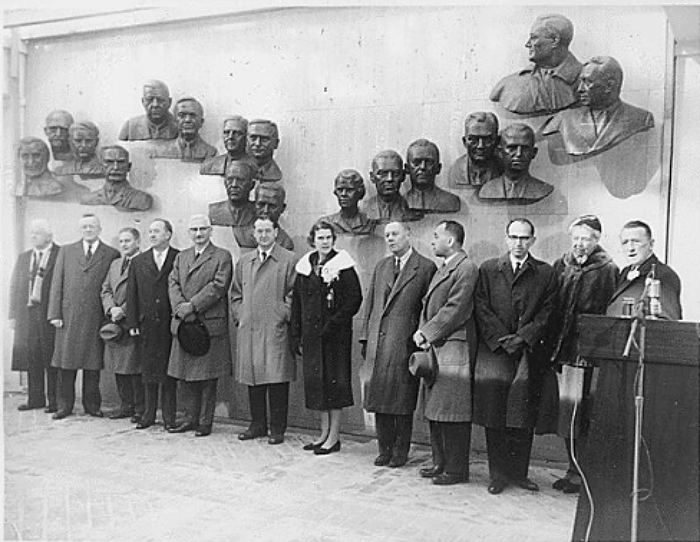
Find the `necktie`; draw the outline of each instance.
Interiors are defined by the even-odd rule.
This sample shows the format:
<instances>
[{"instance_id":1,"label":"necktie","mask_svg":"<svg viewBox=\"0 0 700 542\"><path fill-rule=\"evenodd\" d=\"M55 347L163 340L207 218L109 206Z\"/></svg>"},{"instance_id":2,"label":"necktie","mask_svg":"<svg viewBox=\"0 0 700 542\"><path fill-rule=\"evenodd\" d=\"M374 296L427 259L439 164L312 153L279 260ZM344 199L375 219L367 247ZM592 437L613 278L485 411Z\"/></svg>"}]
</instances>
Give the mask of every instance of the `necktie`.
<instances>
[{"instance_id":1,"label":"necktie","mask_svg":"<svg viewBox=\"0 0 700 542\"><path fill-rule=\"evenodd\" d=\"M37 251L34 251L33 253L31 266L30 275L33 281L36 276L39 267L39 263L41 259L41 252Z\"/></svg>"},{"instance_id":2,"label":"necktie","mask_svg":"<svg viewBox=\"0 0 700 542\"><path fill-rule=\"evenodd\" d=\"M159 270L161 270L163 263L163 252L160 252L154 251L155 262L158 269Z\"/></svg>"},{"instance_id":3,"label":"necktie","mask_svg":"<svg viewBox=\"0 0 700 542\"><path fill-rule=\"evenodd\" d=\"M195 251L195 256L194 261L198 261L196 260L200 257L201 253L202 252L199 252Z\"/></svg>"},{"instance_id":4,"label":"necktie","mask_svg":"<svg viewBox=\"0 0 700 542\"><path fill-rule=\"evenodd\" d=\"M400 259L395 257L394 261L393 272L393 279L392 284L395 283L399 276L401 271Z\"/></svg>"},{"instance_id":5,"label":"necktie","mask_svg":"<svg viewBox=\"0 0 700 542\"><path fill-rule=\"evenodd\" d=\"M88 249L86 255L86 260L89 262L93 254L93 246L91 243L89 246L88 244Z\"/></svg>"},{"instance_id":6,"label":"necktie","mask_svg":"<svg viewBox=\"0 0 700 542\"><path fill-rule=\"evenodd\" d=\"M519 273L522 265L521 262L517 261L516 264L514 272L514 276L515 274L516 278Z\"/></svg>"},{"instance_id":7,"label":"necktie","mask_svg":"<svg viewBox=\"0 0 700 542\"><path fill-rule=\"evenodd\" d=\"M267 260L268 256L268 253L266 252L261 252L261 263L263 263Z\"/></svg>"},{"instance_id":8,"label":"necktie","mask_svg":"<svg viewBox=\"0 0 700 542\"><path fill-rule=\"evenodd\" d=\"M130 262L130 258L124 258L121 268L121 274L123 275L127 270Z\"/></svg>"}]
</instances>

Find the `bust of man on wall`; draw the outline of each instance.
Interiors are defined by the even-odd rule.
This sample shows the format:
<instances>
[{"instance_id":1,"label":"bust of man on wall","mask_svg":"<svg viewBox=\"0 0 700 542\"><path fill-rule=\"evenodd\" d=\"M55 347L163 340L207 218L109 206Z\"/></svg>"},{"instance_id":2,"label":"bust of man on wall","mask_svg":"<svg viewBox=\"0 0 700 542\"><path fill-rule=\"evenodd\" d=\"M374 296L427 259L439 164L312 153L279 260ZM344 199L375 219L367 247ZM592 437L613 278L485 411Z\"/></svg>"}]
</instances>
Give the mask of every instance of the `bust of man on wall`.
<instances>
[{"instance_id":1,"label":"bust of man on wall","mask_svg":"<svg viewBox=\"0 0 700 542\"><path fill-rule=\"evenodd\" d=\"M49 141L54 159L58 161L65 161L73 159L69 136L69 128L74 122L73 116L68 111L62 110L55 110L50 112L46 118L44 132Z\"/></svg>"},{"instance_id":2,"label":"bust of man on wall","mask_svg":"<svg viewBox=\"0 0 700 542\"><path fill-rule=\"evenodd\" d=\"M576 89L582 65L568 49L573 37L573 24L564 16L556 14L538 16L532 26L529 38L525 45L529 51L530 65L515 73L507 76L497 83L490 95L491 101L497 102L507 110L517 114L532 116L549 114L574 106L578 100Z\"/></svg>"},{"instance_id":3,"label":"bust of man on wall","mask_svg":"<svg viewBox=\"0 0 700 542\"><path fill-rule=\"evenodd\" d=\"M496 150L498 143L499 122L495 114L488 112L474 112L467 116L464 123L464 134L462 141L467 153L459 157L452 165L449 172L449 185L455 187L479 187L492 179L501 175L502 171L500 162L496 156Z\"/></svg>"},{"instance_id":4,"label":"bust of man on wall","mask_svg":"<svg viewBox=\"0 0 700 542\"><path fill-rule=\"evenodd\" d=\"M348 235L369 235L373 232L377 222L368 218L358 207L359 202L364 198L366 192L364 180L359 172L353 169L344 169L336 177L334 183L334 193L340 207L340 212L321 218L335 226L338 233Z\"/></svg>"},{"instance_id":5,"label":"bust of man on wall","mask_svg":"<svg viewBox=\"0 0 700 542\"><path fill-rule=\"evenodd\" d=\"M514 123L501 131L498 153L502 161L504 172L501 176L489 181L481 187L478 195L479 199L494 202L521 203L534 203L550 195L553 190L553 186L530 175L529 170L530 164L536 155L538 150L535 145L535 134L531 127L522 123Z\"/></svg>"},{"instance_id":6,"label":"bust of man on wall","mask_svg":"<svg viewBox=\"0 0 700 542\"><path fill-rule=\"evenodd\" d=\"M178 138L167 142L164 146L154 148L154 157L161 158L179 159L185 162L202 162L207 158L215 157L217 153L216 148L206 142L200 137L199 133L204 121L204 111L201 103L192 97L184 97L175 102L174 113L178 128Z\"/></svg>"},{"instance_id":7,"label":"bust of man on wall","mask_svg":"<svg viewBox=\"0 0 700 542\"><path fill-rule=\"evenodd\" d=\"M372 169L370 173L370 178L376 189L377 195L371 197L362 204L361 209L369 218L380 223L386 223L394 221L414 221L419 220L423 217L423 213L409 208L405 199L400 193L400 188L405 178L405 172L403 160L400 154L393 150L384 150L375 155L372 161Z\"/></svg>"},{"instance_id":8,"label":"bust of man on wall","mask_svg":"<svg viewBox=\"0 0 700 542\"><path fill-rule=\"evenodd\" d=\"M459 197L436 186L436 178L442 168L438 146L427 139L419 139L410 144L407 150L405 167L410 179L411 187L405 197L409 208L428 213L453 213L459 211L461 205Z\"/></svg>"},{"instance_id":9,"label":"bust of man on wall","mask_svg":"<svg viewBox=\"0 0 700 542\"><path fill-rule=\"evenodd\" d=\"M255 168L257 175L257 165L253 159L246 153L246 149L248 125L248 120L239 115L234 115L223 119L222 138L226 153L210 158L205 159L200 169L200 175L224 175L227 168L227 164L236 161L241 161L246 162Z\"/></svg>"},{"instance_id":10,"label":"bust of man on wall","mask_svg":"<svg viewBox=\"0 0 700 542\"><path fill-rule=\"evenodd\" d=\"M97 154L97 150L99 143L99 129L95 124L89 121L74 122L69 129L69 135L70 143L73 155L73 159L65 162L56 168L55 174L60 176L73 175L79 175L83 178L103 178L105 171L101 161Z\"/></svg>"},{"instance_id":11,"label":"bust of man on wall","mask_svg":"<svg viewBox=\"0 0 700 542\"><path fill-rule=\"evenodd\" d=\"M257 178L263 183L281 181L283 174L274 159L274 152L278 148L280 139L277 125L273 121L262 119L254 119L249 122L247 134L247 153L255 162L259 169Z\"/></svg>"},{"instance_id":12,"label":"bust of man on wall","mask_svg":"<svg viewBox=\"0 0 700 542\"><path fill-rule=\"evenodd\" d=\"M650 112L623 102L620 98L623 76L623 71L617 60L608 56L596 56L584 64L580 77L579 92L583 107L559 112L545 123L542 129L543 135L548 136L560 133L567 153L576 156L590 156L606 151L637 133L648 130L654 126L654 118Z\"/></svg>"},{"instance_id":13,"label":"bust of man on wall","mask_svg":"<svg viewBox=\"0 0 700 542\"><path fill-rule=\"evenodd\" d=\"M89 193L81 199L81 203L87 205L110 205L120 210L127 211L147 211L153 206L153 199L150 194L132 187L127 178L131 168L128 151L123 147L114 145L101 148L101 157L105 170L106 177L104 186L99 190Z\"/></svg>"},{"instance_id":14,"label":"bust of man on wall","mask_svg":"<svg viewBox=\"0 0 700 542\"><path fill-rule=\"evenodd\" d=\"M123 125L119 134L119 140L154 140L158 139L167 140L175 139L178 135L178 128L177 123L169 110L172 104L169 90L166 84L158 80L150 80L144 84L143 89L142 104L146 114L131 118Z\"/></svg>"},{"instance_id":15,"label":"bust of man on wall","mask_svg":"<svg viewBox=\"0 0 700 542\"><path fill-rule=\"evenodd\" d=\"M249 243L249 237L246 232L252 228L257 217L255 205L249 198L255 182L254 176L257 170L250 163L241 161L230 161L227 166L224 182L228 198L227 200L209 204L209 217L213 226L231 226L239 246L249 248L245 243Z\"/></svg>"},{"instance_id":16,"label":"bust of man on wall","mask_svg":"<svg viewBox=\"0 0 700 542\"><path fill-rule=\"evenodd\" d=\"M279 218L286 209L286 192L284 188L280 183L270 182L265 182L258 185L255 191L255 219L260 218L269 218L279 224ZM253 224L249 227L242 228L237 232L234 228L234 233L236 240L241 248L251 249L257 246L253 233L254 229ZM276 241L283 247L289 250L294 250L294 244L288 233L280 227Z\"/></svg>"}]
</instances>

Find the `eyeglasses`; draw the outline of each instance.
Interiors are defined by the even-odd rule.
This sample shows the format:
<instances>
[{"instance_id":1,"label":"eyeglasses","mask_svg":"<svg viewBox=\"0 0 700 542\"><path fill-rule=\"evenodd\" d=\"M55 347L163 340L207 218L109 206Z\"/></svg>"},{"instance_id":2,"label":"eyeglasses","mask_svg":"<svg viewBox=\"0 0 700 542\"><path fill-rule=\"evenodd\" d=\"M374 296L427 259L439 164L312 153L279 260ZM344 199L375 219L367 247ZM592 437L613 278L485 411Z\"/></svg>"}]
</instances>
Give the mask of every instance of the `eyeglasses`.
<instances>
[{"instance_id":1,"label":"eyeglasses","mask_svg":"<svg viewBox=\"0 0 700 542\"><path fill-rule=\"evenodd\" d=\"M206 231L210 229L211 228L207 226L205 227L191 227L190 226L189 231L194 232L202 231Z\"/></svg>"},{"instance_id":2,"label":"eyeglasses","mask_svg":"<svg viewBox=\"0 0 700 542\"><path fill-rule=\"evenodd\" d=\"M528 241L533 238L531 237L533 236L523 236L511 235L507 235L507 238L512 241L520 241L524 242Z\"/></svg>"}]
</instances>

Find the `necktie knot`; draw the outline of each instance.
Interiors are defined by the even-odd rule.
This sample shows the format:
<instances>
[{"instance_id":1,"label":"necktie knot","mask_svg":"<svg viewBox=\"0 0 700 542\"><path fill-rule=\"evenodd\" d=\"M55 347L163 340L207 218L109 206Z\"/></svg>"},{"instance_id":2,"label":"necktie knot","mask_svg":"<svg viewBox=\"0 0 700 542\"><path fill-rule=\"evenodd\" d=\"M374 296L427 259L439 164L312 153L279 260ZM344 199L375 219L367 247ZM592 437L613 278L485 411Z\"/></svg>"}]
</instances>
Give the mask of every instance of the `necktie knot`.
<instances>
[{"instance_id":1,"label":"necktie knot","mask_svg":"<svg viewBox=\"0 0 700 542\"><path fill-rule=\"evenodd\" d=\"M130 261L130 258L126 257L123 260L121 268L121 274L124 274L128 269Z\"/></svg>"}]
</instances>

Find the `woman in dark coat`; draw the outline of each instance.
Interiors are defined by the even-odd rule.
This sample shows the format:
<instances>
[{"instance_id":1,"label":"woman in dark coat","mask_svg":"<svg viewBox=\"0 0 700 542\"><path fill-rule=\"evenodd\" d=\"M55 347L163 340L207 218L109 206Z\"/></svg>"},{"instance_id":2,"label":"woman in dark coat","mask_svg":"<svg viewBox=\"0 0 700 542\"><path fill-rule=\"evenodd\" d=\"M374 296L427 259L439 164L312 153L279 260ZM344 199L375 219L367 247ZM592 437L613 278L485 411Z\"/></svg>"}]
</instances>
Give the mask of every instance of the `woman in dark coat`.
<instances>
[{"instance_id":1,"label":"woman in dark coat","mask_svg":"<svg viewBox=\"0 0 700 542\"><path fill-rule=\"evenodd\" d=\"M548 431L542 430L537 432L554 432L564 438L569 458L569 467L565 477L555 482L553 487L568 493L578 493L581 481L579 472L573 460L572 448L576 457L580 458L588 427L594 367L577 353L577 340L576 317L580 314L604 314L616 287L619 270L608 254L598 244L602 230L600 222L595 216L587 215L575 220L570 226L571 250L558 259L553 266L559 278L560 285L555 316L551 321L554 328L551 360L557 368L559 388L558 423ZM540 417L554 419L545 408ZM575 407L576 415L572 422Z\"/></svg>"},{"instance_id":2,"label":"woman in dark coat","mask_svg":"<svg viewBox=\"0 0 700 542\"><path fill-rule=\"evenodd\" d=\"M342 408L353 405L351 374L352 319L359 309L362 302L362 294L358 276L354 268L355 263L347 252L335 250L336 232L330 223L322 219L310 229L309 244L316 249L301 257L296 267L297 275L293 295L291 325L292 350L297 353L301 347L303 354L304 380L307 409L321 411L321 435L314 442L303 447L319 455L323 455L340 450L339 432Z\"/></svg>"}]
</instances>

